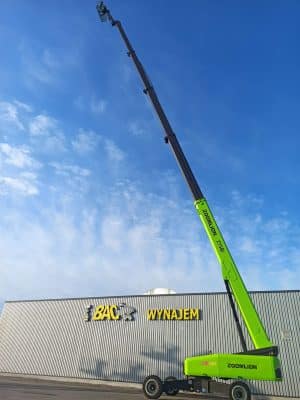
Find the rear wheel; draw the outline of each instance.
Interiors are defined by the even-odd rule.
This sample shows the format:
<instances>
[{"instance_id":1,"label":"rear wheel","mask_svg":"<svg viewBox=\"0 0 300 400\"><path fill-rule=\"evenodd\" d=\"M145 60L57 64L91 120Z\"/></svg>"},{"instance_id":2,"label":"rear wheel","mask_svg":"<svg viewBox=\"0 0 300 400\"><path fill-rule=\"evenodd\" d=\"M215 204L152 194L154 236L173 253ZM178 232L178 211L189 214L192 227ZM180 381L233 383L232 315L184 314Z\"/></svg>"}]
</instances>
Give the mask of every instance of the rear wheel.
<instances>
[{"instance_id":1,"label":"rear wheel","mask_svg":"<svg viewBox=\"0 0 300 400\"><path fill-rule=\"evenodd\" d=\"M161 395L163 391L163 385L161 379L157 376L153 375L149 375L151 376L146 377L143 383L143 391L145 396L150 399L158 399Z\"/></svg>"},{"instance_id":2,"label":"rear wheel","mask_svg":"<svg viewBox=\"0 0 300 400\"><path fill-rule=\"evenodd\" d=\"M229 390L229 396L231 400L250 400L251 398L251 393L249 388L247 384L241 381L236 381L231 384Z\"/></svg>"},{"instance_id":3,"label":"rear wheel","mask_svg":"<svg viewBox=\"0 0 300 400\"><path fill-rule=\"evenodd\" d=\"M176 386L175 383L173 388L171 384L170 386L166 392L166 394L170 396L174 396L178 394L179 390ZM165 379L165 382L169 382L176 381L178 380L175 377L171 376L170 376Z\"/></svg>"}]
</instances>

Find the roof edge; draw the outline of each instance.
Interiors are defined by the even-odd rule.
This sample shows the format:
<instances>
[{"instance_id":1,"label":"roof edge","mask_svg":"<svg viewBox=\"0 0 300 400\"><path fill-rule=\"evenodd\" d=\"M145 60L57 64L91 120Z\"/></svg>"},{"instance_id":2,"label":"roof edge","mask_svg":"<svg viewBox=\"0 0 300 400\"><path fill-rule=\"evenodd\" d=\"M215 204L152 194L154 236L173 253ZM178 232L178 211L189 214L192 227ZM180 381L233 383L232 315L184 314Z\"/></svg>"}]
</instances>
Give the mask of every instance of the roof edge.
<instances>
[{"instance_id":1,"label":"roof edge","mask_svg":"<svg viewBox=\"0 0 300 400\"><path fill-rule=\"evenodd\" d=\"M168 297L194 295L221 295L228 294L224 291L220 292L190 292L171 294L156 294L146 295L142 294L130 295L123 294L125 295L98 296L81 297L63 298L52 298L38 299L8 300L4 302L4 304L9 303L17 303L32 302L55 301L65 301L82 300L97 299L122 298L127 297L125 298L142 297L162 297L166 296ZM269 290L253 291L249 291L250 294L261 293L300 293L300 289L298 290Z\"/></svg>"}]
</instances>

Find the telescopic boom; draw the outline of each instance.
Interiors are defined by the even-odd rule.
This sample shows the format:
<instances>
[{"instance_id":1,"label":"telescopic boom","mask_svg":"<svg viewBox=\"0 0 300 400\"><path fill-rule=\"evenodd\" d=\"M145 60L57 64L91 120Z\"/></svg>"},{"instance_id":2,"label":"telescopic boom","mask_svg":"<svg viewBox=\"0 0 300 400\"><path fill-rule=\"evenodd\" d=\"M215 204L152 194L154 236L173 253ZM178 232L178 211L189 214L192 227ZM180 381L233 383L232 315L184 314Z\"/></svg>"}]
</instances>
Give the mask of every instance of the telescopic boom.
<instances>
[{"instance_id":1,"label":"telescopic boom","mask_svg":"<svg viewBox=\"0 0 300 400\"><path fill-rule=\"evenodd\" d=\"M241 277L213 215L184 154L161 105L154 88L143 66L137 56L124 30L120 21L114 19L106 6L102 2L97 5L97 10L100 17L101 21L109 21L113 26L117 27L128 50L127 55L131 57L141 78L144 85L143 92L148 95L163 127L165 134L165 142L170 145L177 162L190 190L192 193L196 210L200 218L221 266L222 273L228 295L239 334L244 353L263 354L273 356L277 356L277 347L273 346L266 332L258 314L248 293ZM254 346L256 350L248 351L246 345L242 332L235 306L234 300L235 300Z\"/></svg>"}]
</instances>

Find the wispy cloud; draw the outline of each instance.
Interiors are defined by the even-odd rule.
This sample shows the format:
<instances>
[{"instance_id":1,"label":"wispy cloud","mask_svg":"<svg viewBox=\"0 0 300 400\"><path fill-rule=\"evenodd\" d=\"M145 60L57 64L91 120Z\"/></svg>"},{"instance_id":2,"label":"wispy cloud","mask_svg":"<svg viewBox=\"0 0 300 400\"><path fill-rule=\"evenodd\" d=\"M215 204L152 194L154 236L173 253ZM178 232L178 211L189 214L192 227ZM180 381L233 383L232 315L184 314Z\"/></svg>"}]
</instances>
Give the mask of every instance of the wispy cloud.
<instances>
[{"instance_id":1,"label":"wispy cloud","mask_svg":"<svg viewBox=\"0 0 300 400\"><path fill-rule=\"evenodd\" d=\"M55 170L57 174L64 176L70 176L70 174L75 175L82 177L86 177L90 175L90 171L86 168L82 168L76 165L71 165L55 162L50 163L50 164Z\"/></svg>"},{"instance_id":2,"label":"wispy cloud","mask_svg":"<svg viewBox=\"0 0 300 400\"><path fill-rule=\"evenodd\" d=\"M79 129L79 132L71 143L74 150L80 154L85 154L94 150L97 146L100 140L100 135L98 135L93 131L86 131L82 129Z\"/></svg>"},{"instance_id":3,"label":"wispy cloud","mask_svg":"<svg viewBox=\"0 0 300 400\"><path fill-rule=\"evenodd\" d=\"M290 232L291 220L284 210L277 216L269 216L265 209L264 198L251 194L243 194L237 190L232 193L232 203L218 212L223 216L222 221L222 226L234 257L245 278L247 285L252 289L273 289L296 288L297 284L292 279L300 279L300 270L299 265L292 256L296 245L300 240L300 227L297 223L293 225L293 235L291 239ZM287 285L287 279L283 280L279 277L285 269L290 271L289 277L293 277Z\"/></svg>"},{"instance_id":4,"label":"wispy cloud","mask_svg":"<svg viewBox=\"0 0 300 400\"><path fill-rule=\"evenodd\" d=\"M139 183L128 180L111 179L109 185L95 180L95 164L98 159L92 152L97 148L97 154L102 151L101 167L110 174L114 165L125 170L131 165L125 151L112 140L91 130L81 129L70 137L63 134L61 121L45 113L33 114L22 106L12 103L17 109L17 117L22 111L30 115L20 121L28 130L28 135L22 134L23 145L15 145L10 142L0 143L0 152L3 170L0 179L0 195L8 200L0 202L3 220L0 226L0 248L2 256L0 271L4 277L0 283L0 289L4 297L47 297L141 293L152 287L166 286L181 292L224 290L220 268L199 220L193 211L193 206L180 198L177 179L171 170L162 174L161 195L150 193L146 194ZM300 227L293 223L293 242L289 241L291 220L285 210L277 216L266 214L264 198L256 195L234 190L225 207L213 207L232 253L249 289L269 289L294 288L300 277L300 270L298 264L299 252L296 245L300 240ZM51 139L54 147L61 141L68 151L59 159L56 152L44 155L40 149L48 146ZM37 288L35 277L42 268L43 272ZM30 202L39 203L34 209L27 207ZM85 162L87 153L90 161L87 168ZM130 277L124 285L123 276ZM8 205L15 200L16 208ZM62 279L57 281L58 270ZM285 279L279 279L283 272Z\"/></svg>"},{"instance_id":5,"label":"wispy cloud","mask_svg":"<svg viewBox=\"0 0 300 400\"><path fill-rule=\"evenodd\" d=\"M44 151L56 153L63 152L67 151L66 150L66 138L63 132L59 131L58 131L53 134L45 138L45 139L43 143L43 147Z\"/></svg>"},{"instance_id":6,"label":"wispy cloud","mask_svg":"<svg viewBox=\"0 0 300 400\"><path fill-rule=\"evenodd\" d=\"M96 98L95 96L90 97L90 96L85 97L83 96L79 96L75 98L74 102L73 102L75 107L81 111L87 111L92 113L96 115L100 115L104 113L107 109L107 104L108 104L107 100L103 99Z\"/></svg>"},{"instance_id":7,"label":"wispy cloud","mask_svg":"<svg viewBox=\"0 0 300 400\"><path fill-rule=\"evenodd\" d=\"M90 105L91 109L91 111L95 114L101 114L105 112L107 105L107 101L106 101L102 99L92 98Z\"/></svg>"},{"instance_id":8,"label":"wispy cloud","mask_svg":"<svg viewBox=\"0 0 300 400\"><path fill-rule=\"evenodd\" d=\"M13 103L18 107L18 108L23 110L27 112L28 113L34 112L33 111L33 110L32 106L29 105L23 102L16 100L15 99Z\"/></svg>"},{"instance_id":9,"label":"wispy cloud","mask_svg":"<svg viewBox=\"0 0 300 400\"><path fill-rule=\"evenodd\" d=\"M45 61L45 50L39 51L29 46L23 41L19 48L23 69L26 73L27 84L31 82L27 80L29 79L34 82L38 82L44 84L56 84L57 80L56 75L51 70Z\"/></svg>"},{"instance_id":10,"label":"wispy cloud","mask_svg":"<svg viewBox=\"0 0 300 400\"><path fill-rule=\"evenodd\" d=\"M33 156L33 151L28 142L28 138L26 134L28 121L32 118L31 114L33 110L29 104L17 100L11 102L2 102L0 107L2 111L0 119L4 125L3 131L5 132L4 138L7 141L0 143L1 174L0 179L0 195L10 197L13 199L31 197L39 194L39 183L36 171L41 169L44 164ZM20 146L19 141L25 141ZM18 144L12 144L16 141ZM21 129L22 135L19 134Z\"/></svg>"},{"instance_id":11,"label":"wispy cloud","mask_svg":"<svg viewBox=\"0 0 300 400\"><path fill-rule=\"evenodd\" d=\"M4 157L4 162L19 168L39 168L43 165L33 158L30 154L30 150L26 147L22 146L23 147L14 147L6 143L0 143L0 152Z\"/></svg>"},{"instance_id":12,"label":"wispy cloud","mask_svg":"<svg viewBox=\"0 0 300 400\"><path fill-rule=\"evenodd\" d=\"M146 133L146 129L144 128L142 123L139 121L133 121L129 123L128 129L131 134L135 136L140 136L145 134Z\"/></svg>"},{"instance_id":13,"label":"wispy cloud","mask_svg":"<svg viewBox=\"0 0 300 400\"><path fill-rule=\"evenodd\" d=\"M109 160L114 163L120 163L125 159L126 155L124 151L112 140L107 138L102 135L97 134L93 131L87 131L80 129L74 140L73 139L71 143L74 150L79 154L83 155L96 149L97 146L101 144L102 145Z\"/></svg>"},{"instance_id":14,"label":"wispy cloud","mask_svg":"<svg viewBox=\"0 0 300 400\"><path fill-rule=\"evenodd\" d=\"M3 235L4 226L0 224L0 244L2 256L1 270L11 271L7 265L15 265L10 274L14 274L14 290L7 282L11 279L9 271L5 273L0 285L4 298L19 297L27 298L38 297L83 296L142 293L152 287L167 286L179 292L190 292L224 290L220 268L199 221L187 206L181 201L171 201L169 196L158 196L152 193L146 195L136 183L126 181L109 188L107 195L110 201L100 208L95 206L87 207L85 197L80 205L69 196L68 207L64 206L67 193L66 185L57 191L55 207L42 208L29 220L15 210L10 210L6 216L5 235ZM300 273L296 253L294 260L290 259L288 268L280 255L274 268L266 266L255 247L262 246L262 252L267 249L261 226L257 226L252 235L246 225L251 222L251 214L247 223L242 208L237 209L235 204L235 214L242 221L239 230L243 238L231 241L231 249L249 289L294 288L299 279ZM89 173L75 165L54 164L53 168L63 176L76 174L85 178ZM229 208L224 224L230 226L233 210ZM18 185L16 181L5 181L6 185L18 187L26 193L26 188ZM35 285L35 277L40 268L44 271L39 281L39 286ZM98 192L97 199L103 197L104 193ZM273 236L268 235L268 241L272 243ZM284 279L278 279L285 270ZM62 279L57 281L58 270ZM288 233L284 231L282 236L287 237ZM14 252L18 242L18 253ZM271 257L269 250L265 258ZM26 268L26 276L21 272ZM33 243L36 251L32 251ZM125 285L123 277L127 277ZM242 250L239 243L243 243Z\"/></svg>"},{"instance_id":15,"label":"wispy cloud","mask_svg":"<svg viewBox=\"0 0 300 400\"><path fill-rule=\"evenodd\" d=\"M257 251L257 247L256 240L255 242L252 238L246 237L242 237L240 241L241 242L240 246L240 250L243 252L248 253L252 253L252 254L256 252Z\"/></svg>"},{"instance_id":16,"label":"wispy cloud","mask_svg":"<svg viewBox=\"0 0 300 400\"><path fill-rule=\"evenodd\" d=\"M18 178L14 177L0 176L0 195L16 194L20 194L24 196L33 196L38 194L39 192L37 185L36 175L27 173L21 174Z\"/></svg>"},{"instance_id":17,"label":"wispy cloud","mask_svg":"<svg viewBox=\"0 0 300 400\"><path fill-rule=\"evenodd\" d=\"M42 63L50 69L58 69L61 65L61 60L58 56L54 54L54 52L49 49L44 49L43 53L42 54Z\"/></svg>"},{"instance_id":18,"label":"wispy cloud","mask_svg":"<svg viewBox=\"0 0 300 400\"><path fill-rule=\"evenodd\" d=\"M43 114L39 114L32 119L29 125L29 131L31 135L36 136L44 136L49 135L54 132L53 131L57 129L57 122L58 121L53 118Z\"/></svg>"},{"instance_id":19,"label":"wispy cloud","mask_svg":"<svg viewBox=\"0 0 300 400\"><path fill-rule=\"evenodd\" d=\"M245 195L242 195L239 190L236 189L231 192L231 197L233 202L239 207L244 206L247 204L254 204L259 207L263 206L264 200L262 196L254 195L253 193L249 193Z\"/></svg>"},{"instance_id":20,"label":"wispy cloud","mask_svg":"<svg viewBox=\"0 0 300 400\"><path fill-rule=\"evenodd\" d=\"M57 49L42 46L42 44L37 41L31 41L30 45L24 39L19 47L20 56L22 64L23 70L25 74L26 83L32 87L37 83L44 85L58 86L58 84L62 83L62 75L65 70L78 64L80 57L78 50L74 47L68 48Z\"/></svg>"},{"instance_id":21,"label":"wispy cloud","mask_svg":"<svg viewBox=\"0 0 300 400\"><path fill-rule=\"evenodd\" d=\"M112 140L108 139L104 139L104 146L109 159L113 162L120 162L124 160L125 156L125 152L120 149Z\"/></svg>"},{"instance_id":22,"label":"wispy cloud","mask_svg":"<svg viewBox=\"0 0 300 400\"><path fill-rule=\"evenodd\" d=\"M66 139L64 134L60 128L58 120L45 114L39 114L31 119L29 123L29 131L31 138L32 143L41 148L45 151L55 151L62 152L66 150Z\"/></svg>"},{"instance_id":23,"label":"wispy cloud","mask_svg":"<svg viewBox=\"0 0 300 400\"><path fill-rule=\"evenodd\" d=\"M13 296L22 297L38 297L83 295L123 293L142 293L151 287L168 286L179 291L194 291L205 287L209 290L214 286L220 288L221 280L216 273L214 257L203 255L198 240L191 237L196 226L191 219L184 221L180 208L173 204L172 211L173 219L166 218L164 204L169 200L162 198L154 200L151 195L145 196L133 184L113 188L109 193L110 203L109 209L87 208L83 202L79 213L75 212L79 207L71 202L67 208L62 207L42 209L28 221L14 210L10 211L11 215L7 215L6 228L10 234L2 236L3 226L0 225L1 247L4 251L0 269L7 269L7 265L14 264L14 283L15 289L10 291L6 290L7 283L3 278L0 287L3 287L3 296L9 299ZM40 269L44 271L39 281L39 285L35 285L34 277ZM185 232L189 232L187 242L178 230L178 223ZM59 202L63 203L64 193L57 193ZM13 250L19 242L18 253ZM19 230L14 229L15 224L21 226ZM56 281L59 270L61 279ZM196 277L205 276L205 281ZM32 251L32 243L37 251ZM21 271L26 269L26 277ZM127 277L125 286L123 277ZM146 208L147 215L142 214Z\"/></svg>"},{"instance_id":24,"label":"wispy cloud","mask_svg":"<svg viewBox=\"0 0 300 400\"><path fill-rule=\"evenodd\" d=\"M18 106L15 104L8 102L2 102L4 101L0 102L0 121L11 123L16 126L19 130L24 130L24 126L19 117Z\"/></svg>"},{"instance_id":25,"label":"wispy cloud","mask_svg":"<svg viewBox=\"0 0 300 400\"><path fill-rule=\"evenodd\" d=\"M57 183L55 190L57 192L67 193L65 198L64 193L63 196L64 199L68 198L70 200L78 194L82 195L86 193L88 189L91 172L89 169L80 167L80 166L73 164L69 164L58 162L52 162L48 164L54 169L56 175L62 179L62 181Z\"/></svg>"}]
</instances>

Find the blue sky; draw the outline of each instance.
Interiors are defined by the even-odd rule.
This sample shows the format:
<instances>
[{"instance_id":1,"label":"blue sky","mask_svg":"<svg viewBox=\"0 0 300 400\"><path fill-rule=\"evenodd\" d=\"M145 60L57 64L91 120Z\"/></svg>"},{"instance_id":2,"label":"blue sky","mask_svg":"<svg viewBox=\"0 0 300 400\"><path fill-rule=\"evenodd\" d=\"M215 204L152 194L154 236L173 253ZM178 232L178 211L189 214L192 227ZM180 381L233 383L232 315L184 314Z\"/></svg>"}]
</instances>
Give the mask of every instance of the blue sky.
<instances>
[{"instance_id":1,"label":"blue sky","mask_svg":"<svg viewBox=\"0 0 300 400\"><path fill-rule=\"evenodd\" d=\"M0 30L1 63L0 78L0 240L1 257L0 301L20 299L139 294L153 287L169 287L179 292L217 291L224 290L219 267L194 210L192 200L169 149L164 143L160 125L142 89L141 83L116 29L99 22L93 1L58 1L46 2L7 0L1 3ZM170 1L158 2L110 0L108 4L114 17L121 20L154 85L173 127L215 215L249 290L298 289L300 274L299 152L300 58L298 49L300 5L298 1L247 1L242 4L237 1Z\"/></svg>"}]
</instances>

